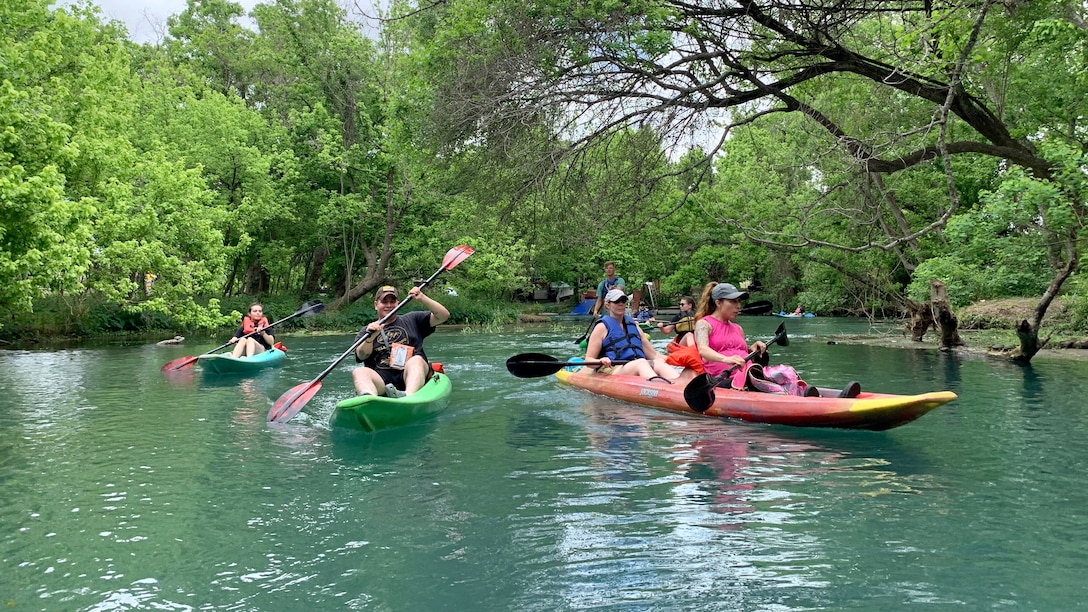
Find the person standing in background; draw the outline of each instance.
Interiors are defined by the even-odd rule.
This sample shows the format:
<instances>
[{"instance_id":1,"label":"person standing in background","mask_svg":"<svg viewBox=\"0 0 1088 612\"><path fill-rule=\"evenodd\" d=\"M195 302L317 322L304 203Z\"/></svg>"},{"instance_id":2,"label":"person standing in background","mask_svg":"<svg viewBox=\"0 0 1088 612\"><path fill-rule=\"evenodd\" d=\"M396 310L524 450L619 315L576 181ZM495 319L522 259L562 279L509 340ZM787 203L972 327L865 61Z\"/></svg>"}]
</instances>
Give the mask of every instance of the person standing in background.
<instances>
[{"instance_id":1,"label":"person standing in background","mask_svg":"<svg viewBox=\"0 0 1088 612\"><path fill-rule=\"evenodd\" d=\"M612 289L618 289L622 291L626 294L625 283L624 279L616 275L615 262L609 261L604 264L605 279L599 283L596 292L596 301L591 313L595 319L604 304L605 297Z\"/></svg>"}]
</instances>

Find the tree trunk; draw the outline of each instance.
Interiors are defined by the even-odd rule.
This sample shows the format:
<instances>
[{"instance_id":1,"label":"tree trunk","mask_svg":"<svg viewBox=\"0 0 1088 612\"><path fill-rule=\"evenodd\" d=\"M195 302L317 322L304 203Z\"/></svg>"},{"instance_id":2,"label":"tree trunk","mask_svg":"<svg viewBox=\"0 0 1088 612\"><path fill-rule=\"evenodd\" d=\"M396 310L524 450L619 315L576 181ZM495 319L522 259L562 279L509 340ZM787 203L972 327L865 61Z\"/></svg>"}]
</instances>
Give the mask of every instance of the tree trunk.
<instances>
[{"instance_id":1,"label":"tree trunk","mask_svg":"<svg viewBox=\"0 0 1088 612\"><path fill-rule=\"evenodd\" d=\"M1050 339L1050 335L1040 341L1039 334L1041 324L1047 310L1064 283L1076 270L1079 266L1079 259L1074 248L1069 248L1070 256L1065 266L1060 269L1049 285L1035 309L1032 321L1023 320L1016 326L1016 333L1020 341L1020 347L1009 356L1012 361L1027 365L1036 353L1044 348Z\"/></svg>"},{"instance_id":2,"label":"tree trunk","mask_svg":"<svg viewBox=\"0 0 1088 612\"><path fill-rule=\"evenodd\" d=\"M267 293L269 288L269 274L263 267L258 259L248 268L246 276L247 280L246 293L250 295L259 295L263 293Z\"/></svg>"},{"instance_id":3,"label":"tree trunk","mask_svg":"<svg viewBox=\"0 0 1088 612\"><path fill-rule=\"evenodd\" d=\"M304 296L310 296L318 293L319 289L320 280L326 260L329 254L329 249L325 246L320 246L314 250L312 257L312 261L305 281L302 288L302 292Z\"/></svg>"},{"instance_id":4,"label":"tree trunk","mask_svg":"<svg viewBox=\"0 0 1088 612\"><path fill-rule=\"evenodd\" d=\"M940 333L939 349L943 351L949 351L956 347L965 345L958 333L958 319L953 313L947 295L947 287L943 282L936 279L931 279L931 296L930 305L933 319Z\"/></svg>"},{"instance_id":5,"label":"tree trunk","mask_svg":"<svg viewBox=\"0 0 1088 612\"><path fill-rule=\"evenodd\" d=\"M910 334L913 341L917 342L921 342L926 332L932 326L937 325L934 320L932 311L929 304L921 304L906 299L905 302L910 319L907 325L907 330Z\"/></svg>"}]
</instances>

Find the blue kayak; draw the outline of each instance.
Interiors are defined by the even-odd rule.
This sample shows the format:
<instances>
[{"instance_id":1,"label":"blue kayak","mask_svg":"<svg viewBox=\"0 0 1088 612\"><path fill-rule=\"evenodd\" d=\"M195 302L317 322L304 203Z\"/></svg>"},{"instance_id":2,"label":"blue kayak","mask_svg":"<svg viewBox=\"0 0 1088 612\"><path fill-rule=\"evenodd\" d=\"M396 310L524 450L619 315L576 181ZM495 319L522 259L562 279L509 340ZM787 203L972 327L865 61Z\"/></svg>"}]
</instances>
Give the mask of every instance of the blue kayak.
<instances>
[{"instance_id":1,"label":"blue kayak","mask_svg":"<svg viewBox=\"0 0 1088 612\"><path fill-rule=\"evenodd\" d=\"M807 313L788 313L784 311L781 311L777 313L773 313L775 316L785 318L809 318L817 316L813 313L805 312Z\"/></svg>"},{"instance_id":2,"label":"blue kayak","mask_svg":"<svg viewBox=\"0 0 1088 612\"><path fill-rule=\"evenodd\" d=\"M283 364L286 354L283 350L273 348L256 355L245 357L235 357L229 352L198 356L199 364L203 366L206 371L219 374L226 373L241 373L257 371L265 368L279 366Z\"/></svg>"}]
</instances>

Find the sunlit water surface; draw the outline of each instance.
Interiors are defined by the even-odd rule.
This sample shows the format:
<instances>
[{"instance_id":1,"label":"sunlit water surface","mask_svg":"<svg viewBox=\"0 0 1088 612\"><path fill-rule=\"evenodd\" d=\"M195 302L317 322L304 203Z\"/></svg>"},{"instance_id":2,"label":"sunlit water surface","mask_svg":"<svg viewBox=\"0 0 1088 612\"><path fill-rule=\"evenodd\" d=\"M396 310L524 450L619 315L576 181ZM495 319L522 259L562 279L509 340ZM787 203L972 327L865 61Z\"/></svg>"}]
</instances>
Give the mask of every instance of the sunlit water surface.
<instances>
[{"instance_id":1,"label":"sunlit water surface","mask_svg":"<svg viewBox=\"0 0 1088 612\"><path fill-rule=\"evenodd\" d=\"M425 610L683 609L688 610L875 610L925 606L931 609L1068 610L1085 601L1088 434L1088 363L1037 359L1029 369L980 357L826 343L828 334L865 330L865 321L810 319L787 322L792 343L773 352L821 387L857 379L868 389L904 394L949 388L961 398L903 427L880 433L801 429L680 416L618 402L557 385L553 378L517 379L505 372L504 359L522 351L572 356L579 323L488 333L442 330L427 342L432 359L444 362L456 386L450 409L433 421L374 435L328 429L327 420L336 402L352 395L348 362L332 372L299 419L272 427L264 419L274 399L294 384L312 379L351 344L351 337L288 338L288 365L250 378L205 376L197 369L166 379L158 368L175 357L209 350L214 344L0 352L0 603L13 610ZM742 318L750 337L771 335L780 318Z\"/></svg>"}]
</instances>

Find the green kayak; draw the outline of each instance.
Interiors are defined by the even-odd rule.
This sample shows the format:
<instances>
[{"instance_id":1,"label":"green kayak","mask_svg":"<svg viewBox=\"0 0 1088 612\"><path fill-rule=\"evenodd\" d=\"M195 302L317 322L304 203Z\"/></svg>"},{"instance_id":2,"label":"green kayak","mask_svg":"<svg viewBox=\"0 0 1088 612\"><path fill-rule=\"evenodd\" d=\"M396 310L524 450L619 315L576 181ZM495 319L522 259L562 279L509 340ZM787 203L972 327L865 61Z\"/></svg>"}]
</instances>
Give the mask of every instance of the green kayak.
<instances>
[{"instance_id":1,"label":"green kayak","mask_svg":"<svg viewBox=\"0 0 1088 612\"><path fill-rule=\"evenodd\" d=\"M285 359L286 353L276 348L272 348L256 355L245 357L235 357L229 352L203 355L199 355L199 363L206 371L219 374L228 373L242 373L256 371L270 367L282 365Z\"/></svg>"},{"instance_id":2,"label":"green kayak","mask_svg":"<svg viewBox=\"0 0 1088 612\"><path fill-rule=\"evenodd\" d=\"M410 396L396 397L366 395L358 396L338 403L330 419L331 426L359 429L372 432L413 423L435 416L448 406L452 387L449 377L444 374L436 372L431 379L417 392Z\"/></svg>"}]
</instances>

